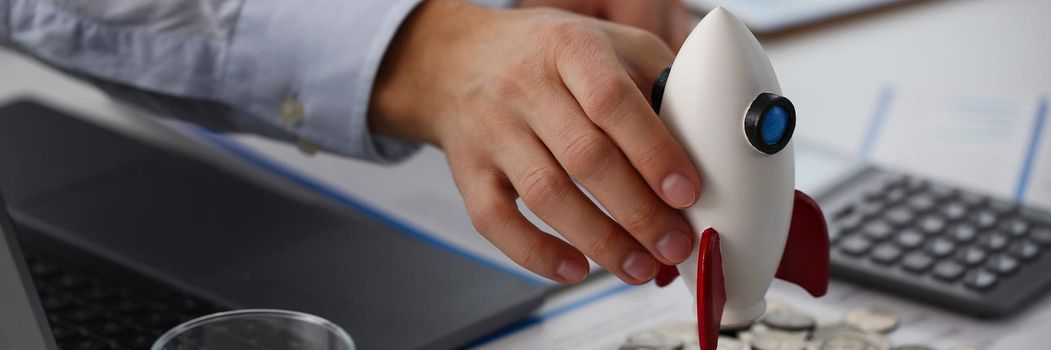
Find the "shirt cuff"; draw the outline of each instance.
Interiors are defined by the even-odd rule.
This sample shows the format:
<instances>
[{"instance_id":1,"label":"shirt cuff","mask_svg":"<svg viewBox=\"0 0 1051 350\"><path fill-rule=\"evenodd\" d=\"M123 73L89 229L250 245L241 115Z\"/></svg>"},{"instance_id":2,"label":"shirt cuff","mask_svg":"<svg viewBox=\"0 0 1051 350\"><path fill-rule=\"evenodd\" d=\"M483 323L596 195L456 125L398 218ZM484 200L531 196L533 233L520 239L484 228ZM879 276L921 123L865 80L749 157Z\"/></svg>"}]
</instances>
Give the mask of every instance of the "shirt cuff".
<instances>
[{"instance_id":1,"label":"shirt cuff","mask_svg":"<svg viewBox=\"0 0 1051 350\"><path fill-rule=\"evenodd\" d=\"M387 48L402 22L421 0L361 1L316 0L282 1L252 0L244 2L224 67L223 85L226 95L223 99L237 109L274 128L298 136L301 147L304 143L328 151L377 162L395 162L412 154L419 148L419 144L370 134L367 119L372 87Z\"/></svg>"}]
</instances>

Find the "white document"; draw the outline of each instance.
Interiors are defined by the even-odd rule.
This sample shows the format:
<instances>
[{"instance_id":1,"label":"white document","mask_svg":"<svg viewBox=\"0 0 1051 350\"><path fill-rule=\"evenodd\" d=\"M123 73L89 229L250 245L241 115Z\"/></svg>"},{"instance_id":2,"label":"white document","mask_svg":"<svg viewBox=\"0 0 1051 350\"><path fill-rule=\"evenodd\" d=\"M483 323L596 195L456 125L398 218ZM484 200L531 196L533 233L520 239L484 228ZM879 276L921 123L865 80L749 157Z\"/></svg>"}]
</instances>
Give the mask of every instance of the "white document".
<instances>
[{"instance_id":1,"label":"white document","mask_svg":"<svg viewBox=\"0 0 1051 350\"><path fill-rule=\"evenodd\" d=\"M1047 140L1050 126L1046 121L1048 112L1047 99L1039 94L943 92L914 89L887 90L871 127L868 151L872 161L911 173L922 174L1008 199L1044 207L1051 208L1051 140Z\"/></svg>"},{"instance_id":2,"label":"white document","mask_svg":"<svg viewBox=\"0 0 1051 350\"><path fill-rule=\"evenodd\" d=\"M816 316L821 322L842 320L844 314L854 307L877 306L889 309L901 316L902 324L889 336L893 344L922 344L944 349L965 345L981 346L993 350L1038 349L1045 342L1046 332L1051 328L1051 299L1012 319L1003 321L981 321L899 299L849 285L833 282L827 295L819 299L812 298L799 287L776 280L768 294L768 300L782 302L797 310ZM496 349L533 349L616 350L632 332L648 329L668 323L695 323L692 298L679 278L665 289L651 284L636 287L618 286L587 303L545 319L541 322L478 346L481 350Z\"/></svg>"}]
</instances>

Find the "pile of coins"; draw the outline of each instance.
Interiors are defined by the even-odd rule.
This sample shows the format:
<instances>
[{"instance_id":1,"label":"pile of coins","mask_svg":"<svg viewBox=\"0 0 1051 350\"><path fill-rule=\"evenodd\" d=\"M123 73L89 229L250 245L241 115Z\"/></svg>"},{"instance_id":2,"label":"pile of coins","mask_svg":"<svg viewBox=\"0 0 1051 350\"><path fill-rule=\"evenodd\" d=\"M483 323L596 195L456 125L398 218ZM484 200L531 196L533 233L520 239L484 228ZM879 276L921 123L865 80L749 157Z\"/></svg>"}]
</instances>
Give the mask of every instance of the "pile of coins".
<instances>
[{"instance_id":1,"label":"pile of coins","mask_svg":"<svg viewBox=\"0 0 1051 350\"><path fill-rule=\"evenodd\" d=\"M889 310L873 307L863 307L850 310L840 321L820 321L810 315L793 309L782 303L772 301L769 305L767 314L749 328L722 333L718 340L718 350L936 350L931 347L919 344L892 345L887 335L897 329L901 322L900 317ZM619 350L699 350L696 323L670 323L630 334ZM982 350L977 347L968 346L950 349L955 350Z\"/></svg>"}]
</instances>

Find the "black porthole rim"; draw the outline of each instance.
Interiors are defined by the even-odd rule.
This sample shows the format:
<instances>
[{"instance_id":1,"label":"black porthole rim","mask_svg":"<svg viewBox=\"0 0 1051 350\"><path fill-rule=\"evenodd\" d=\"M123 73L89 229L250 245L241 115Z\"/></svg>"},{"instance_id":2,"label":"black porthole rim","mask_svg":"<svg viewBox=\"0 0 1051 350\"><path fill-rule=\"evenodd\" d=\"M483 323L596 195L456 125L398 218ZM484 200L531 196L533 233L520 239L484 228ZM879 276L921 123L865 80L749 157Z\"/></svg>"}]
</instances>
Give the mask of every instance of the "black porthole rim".
<instances>
[{"instance_id":1,"label":"black porthole rim","mask_svg":"<svg viewBox=\"0 0 1051 350\"><path fill-rule=\"evenodd\" d=\"M748 108L744 121L744 129L748 140L755 149L769 155L775 154L782 150L791 140L795 130L796 119L794 106L791 101L784 97L771 93L760 93ZM778 143L770 145L763 141L760 128L767 112L774 107L782 107L788 114L788 124L785 131L785 135Z\"/></svg>"}]
</instances>

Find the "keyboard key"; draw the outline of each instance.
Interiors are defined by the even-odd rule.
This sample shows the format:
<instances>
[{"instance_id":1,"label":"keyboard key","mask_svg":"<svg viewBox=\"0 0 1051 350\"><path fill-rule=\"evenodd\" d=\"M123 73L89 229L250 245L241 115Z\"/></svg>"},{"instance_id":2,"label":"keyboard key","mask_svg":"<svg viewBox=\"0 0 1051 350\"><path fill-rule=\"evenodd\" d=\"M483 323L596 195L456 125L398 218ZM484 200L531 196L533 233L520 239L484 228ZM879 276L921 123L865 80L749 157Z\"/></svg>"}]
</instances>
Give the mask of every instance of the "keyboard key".
<instances>
[{"instance_id":1,"label":"keyboard key","mask_svg":"<svg viewBox=\"0 0 1051 350\"><path fill-rule=\"evenodd\" d=\"M899 227L905 226L915 219L915 215L912 210L906 207L902 206L897 206L892 208L886 212L885 216L889 222Z\"/></svg>"},{"instance_id":2,"label":"keyboard key","mask_svg":"<svg viewBox=\"0 0 1051 350\"><path fill-rule=\"evenodd\" d=\"M978 266L985 260L987 255L985 250L974 246L962 249L957 253L956 257L958 261L968 266Z\"/></svg>"},{"instance_id":3,"label":"keyboard key","mask_svg":"<svg viewBox=\"0 0 1051 350\"><path fill-rule=\"evenodd\" d=\"M1017 270L1020 264L1018 260L1010 256L1004 255L997 255L990 258L986 264L986 267L990 270L1005 275L1011 274Z\"/></svg>"},{"instance_id":4,"label":"keyboard key","mask_svg":"<svg viewBox=\"0 0 1051 350\"><path fill-rule=\"evenodd\" d=\"M877 221L870 222L866 224L861 228L861 232L867 237L877 241L886 239L892 235L894 230L892 226L885 221L881 220L875 220Z\"/></svg>"},{"instance_id":5,"label":"keyboard key","mask_svg":"<svg viewBox=\"0 0 1051 350\"><path fill-rule=\"evenodd\" d=\"M944 238L938 237L928 243L926 251L931 255L938 258L942 258L951 255L954 251L956 247L954 243L949 240Z\"/></svg>"},{"instance_id":6,"label":"keyboard key","mask_svg":"<svg viewBox=\"0 0 1051 350\"><path fill-rule=\"evenodd\" d=\"M857 207L853 204L848 204L836 211L832 218L835 220L840 220L850 215L855 213Z\"/></svg>"},{"instance_id":7,"label":"keyboard key","mask_svg":"<svg viewBox=\"0 0 1051 350\"><path fill-rule=\"evenodd\" d=\"M41 262L37 262L30 265L29 269L32 276L36 279L47 279L53 277L57 275L61 272L58 268L50 264Z\"/></svg>"},{"instance_id":8,"label":"keyboard key","mask_svg":"<svg viewBox=\"0 0 1051 350\"><path fill-rule=\"evenodd\" d=\"M1009 242L1007 236L997 232L992 232L994 233L987 234L979 238L979 243L983 246L989 250L994 251L998 251L1002 250L1006 247Z\"/></svg>"},{"instance_id":9,"label":"keyboard key","mask_svg":"<svg viewBox=\"0 0 1051 350\"><path fill-rule=\"evenodd\" d=\"M1025 221L1018 218L1015 218L1003 221L1000 225L1000 229L1004 232L1013 237L1024 237L1029 233L1030 227L1029 223Z\"/></svg>"},{"instance_id":10,"label":"keyboard key","mask_svg":"<svg viewBox=\"0 0 1051 350\"><path fill-rule=\"evenodd\" d=\"M1018 241L1011 245L1009 252L1012 255L1023 260L1027 261L1035 259L1040 253L1038 245L1030 241Z\"/></svg>"},{"instance_id":11,"label":"keyboard key","mask_svg":"<svg viewBox=\"0 0 1051 350\"><path fill-rule=\"evenodd\" d=\"M935 260L929 256L919 252L911 252L913 253L906 254L902 261L903 268L914 273L922 273L928 270Z\"/></svg>"},{"instance_id":12,"label":"keyboard key","mask_svg":"<svg viewBox=\"0 0 1051 350\"><path fill-rule=\"evenodd\" d=\"M936 203L936 199L930 195L922 194L911 198L908 201L908 205L913 209L919 211L925 211L929 210L934 207Z\"/></svg>"},{"instance_id":13,"label":"keyboard key","mask_svg":"<svg viewBox=\"0 0 1051 350\"><path fill-rule=\"evenodd\" d=\"M870 201L861 203L857 207L857 211L860 216L864 219L872 218L881 215L885 206L879 202L873 202Z\"/></svg>"},{"instance_id":14,"label":"keyboard key","mask_svg":"<svg viewBox=\"0 0 1051 350\"><path fill-rule=\"evenodd\" d=\"M997 215L991 211L987 210L983 210L976 213L974 217L974 222L979 229L989 229L994 227L997 221Z\"/></svg>"},{"instance_id":15,"label":"keyboard key","mask_svg":"<svg viewBox=\"0 0 1051 350\"><path fill-rule=\"evenodd\" d=\"M911 229L906 229L900 232L896 238L897 244L903 248L908 249L914 249L918 247L923 243L924 239L923 235Z\"/></svg>"},{"instance_id":16,"label":"keyboard key","mask_svg":"<svg viewBox=\"0 0 1051 350\"><path fill-rule=\"evenodd\" d=\"M75 336L77 336L81 333L78 330L72 327L61 325L52 325L51 328L53 336L57 342L63 342L68 340Z\"/></svg>"},{"instance_id":17,"label":"keyboard key","mask_svg":"<svg viewBox=\"0 0 1051 350\"><path fill-rule=\"evenodd\" d=\"M963 223L954 226L949 230L949 234L952 238L961 243L967 243L973 241L977 236L977 229L973 226L969 224Z\"/></svg>"},{"instance_id":18,"label":"keyboard key","mask_svg":"<svg viewBox=\"0 0 1051 350\"><path fill-rule=\"evenodd\" d=\"M865 254L870 248L871 250L872 242L867 239L858 235L852 235L840 241L839 246L842 251L848 254L858 256Z\"/></svg>"},{"instance_id":19,"label":"keyboard key","mask_svg":"<svg viewBox=\"0 0 1051 350\"><path fill-rule=\"evenodd\" d=\"M106 338L112 338L127 333L130 329L124 324L112 321L107 321L93 324L88 328L92 331Z\"/></svg>"},{"instance_id":20,"label":"keyboard key","mask_svg":"<svg viewBox=\"0 0 1051 350\"><path fill-rule=\"evenodd\" d=\"M937 216L932 215L928 215L923 218L919 221L919 227L922 232L929 235L936 235L941 233L946 227L946 222L941 218Z\"/></svg>"},{"instance_id":21,"label":"keyboard key","mask_svg":"<svg viewBox=\"0 0 1051 350\"><path fill-rule=\"evenodd\" d=\"M90 322L97 320L101 318L103 314L102 310L96 307L88 307L70 312L67 316L71 321L82 324Z\"/></svg>"},{"instance_id":22,"label":"keyboard key","mask_svg":"<svg viewBox=\"0 0 1051 350\"><path fill-rule=\"evenodd\" d=\"M138 312L145 309L144 305L140 303L133 300L123 300L116 304L114 308L117 312L124 314L130 314Z\"/></svg>"},{"instance_id":23,"label":"keyboard key","mask_svg":"<svg viewBox=\"0 0 1051 350\"><path fill-rule=\"evenodd\" d=\"M88 279L82 276L73 274L66 274L58 278L56 285L61 288L67 290L79 290L88 286L89 284Z\"/></svg>"},{"instance_id":24,"label":"keyboard key","mask_svg":"<svg viewBox=\"0 0 1051 350\"><path fill-rule=\"evenodd\" d=\"M871 258L875 261L882 264L892 264L898 261L902 254L901 249L894 245L888 243L884 243L875 247L870 254Z\"/></svg>"},{"instance_id":25,"label":"keyboard key","mask_svg":"<svg viewBox=\"0 0 1051 350\"><path fill-rule=\"evenodd\" d=\"M947 219L953 221L957 221L962 219L966 217L967 211L967 207L959 202L951 202L942 207L940 211Z\"/></svg>"},{"instance_id":26,"label":"keyboard key","mask_svg":"<svg viewBox=\"0 0 1051 350\"><path fill-rule=\"evenodd\" d=\"M995 286L998 280L998 276L995 274L981 269L970 271L964 279L964 284L971 288L979 290L987 290Z\"/></svg>"},{"instance_id":27,"label":"keyboard key","mask_svg":"<svg viewBox=\"0 0 1051 350\"><path fill-rule=\"evenodd\" d=\"M65 310L69 308L74 305L74 300L71 296L65 295L54 295L42 298L42 305L45 310L49 312L53 312Z\"/></svg>"},{"instance_id":28,"label":"keyboard key","mask_svg":"<svg viewBox=\"0 0 1051 350\"><path fill-rule=\"evenodd\" d=\"M947 260L937 263L932 272L935 277L942 280L951 282L959 278L964 273L965 269L963 265L952 261Z\"/></svg>"}]
</instances>

